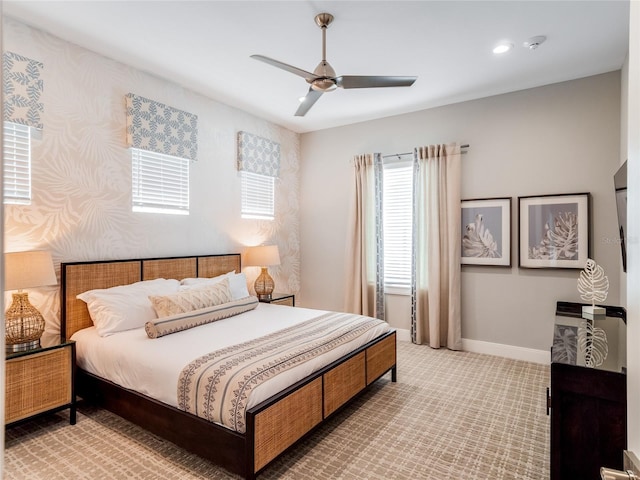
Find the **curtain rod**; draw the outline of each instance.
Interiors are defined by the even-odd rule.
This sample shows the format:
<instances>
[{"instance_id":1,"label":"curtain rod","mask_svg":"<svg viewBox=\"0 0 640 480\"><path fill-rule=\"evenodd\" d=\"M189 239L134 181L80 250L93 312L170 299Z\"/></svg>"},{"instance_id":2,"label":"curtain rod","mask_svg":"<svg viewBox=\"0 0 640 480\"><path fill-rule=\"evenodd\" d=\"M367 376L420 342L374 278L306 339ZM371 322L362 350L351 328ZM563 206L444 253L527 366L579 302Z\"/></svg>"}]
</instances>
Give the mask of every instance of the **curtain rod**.
<instances>
[{"instance_id":1,"label":"curtain rod","mask_svg":"<svg viewBox=\"0 0 640 480\"><path fill-rule=\"evenodd\" d=\"M383 160L384 158L397 157L408 155L413 155L413 152L408 152L404 153L400 153L384 155L382 156ZM469 144L465 144L460 146L461 149L468 148L469 148L470 145Z\"/></svg>"}]
</instances>

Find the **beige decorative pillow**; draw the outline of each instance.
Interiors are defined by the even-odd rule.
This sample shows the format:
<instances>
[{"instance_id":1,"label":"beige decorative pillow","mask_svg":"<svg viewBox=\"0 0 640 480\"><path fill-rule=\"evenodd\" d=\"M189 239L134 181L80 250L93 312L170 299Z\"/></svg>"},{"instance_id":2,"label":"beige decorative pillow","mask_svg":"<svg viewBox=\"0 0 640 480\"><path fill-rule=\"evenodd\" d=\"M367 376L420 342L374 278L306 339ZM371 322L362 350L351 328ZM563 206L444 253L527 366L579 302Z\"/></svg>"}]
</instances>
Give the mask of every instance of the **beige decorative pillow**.
<instances>
[{"instance_id":1,"label":"beige decorative pillow","mask_svg":"<svg viewBox=\"0 0 640 480\"><path fill-rule=\"evenodd\" d=\"M229 284L229 280L226 278L218 283L182 291L174 294L162 296L149 296L149 299L159 318L165 317L218 305L230 302L232 298Z\"/></svg>"},{"instance_id":2,"label":"beige decorative pillow","mask_svg":"<svg viewBox=\"0 0 640 480\"><path fill-rule=\"evenodd\" d=\"M246 312L255 308L259 302L256 297L250 296L245 298L195 311L183 313L150 321L145 324L145 330L149 338L153 339L199 326L205 324L213 322Z\"/></svg>"}]
</instances>

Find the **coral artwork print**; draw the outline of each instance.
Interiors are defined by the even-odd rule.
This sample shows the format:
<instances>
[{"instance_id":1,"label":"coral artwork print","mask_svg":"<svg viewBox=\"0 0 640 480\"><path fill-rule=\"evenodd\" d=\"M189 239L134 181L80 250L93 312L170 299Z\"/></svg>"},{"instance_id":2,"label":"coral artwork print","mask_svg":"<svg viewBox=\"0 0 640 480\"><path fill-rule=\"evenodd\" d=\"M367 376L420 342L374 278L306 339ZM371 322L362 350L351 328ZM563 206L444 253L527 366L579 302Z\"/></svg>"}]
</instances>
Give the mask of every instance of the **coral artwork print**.
<instances>
[{"instance_id":1,"label":"coral artwork print","mask_svg":"<svg viewBox=\"0 0 640 480\"><path fill-rule=\"evenodd\" d=\"M558 260L574 260L578 258L579 248L577 204L554 204L550 205L542 205L530 206L529 218L531 223L529 231L531 236L529 244L528 259Z\"/></svg>"},{"instance_id":2,"label":"coral artwork print","mask_svg":"<svg viewBox=\"0 0 640 480\"><path fill-rule=\"evenodd\" d=\"M460 231L460 250L461 264L466 265L506 266L511 266L511 198L506 197L502 198L490 198L461 200Z\"/></svg>"},{"instance_id":3,"label":"coral artwork print","mask_svg":"<svg viewBox=\"0 0 640 480\"><path fill-rule=\"evenodd\" d=\"M488 228L485 227L483 214L477 213L474 221L464 226L462 244L462 255L465 257L490 258L499 258L501 254L496 241Z\"/></svg>"}]
</instances>

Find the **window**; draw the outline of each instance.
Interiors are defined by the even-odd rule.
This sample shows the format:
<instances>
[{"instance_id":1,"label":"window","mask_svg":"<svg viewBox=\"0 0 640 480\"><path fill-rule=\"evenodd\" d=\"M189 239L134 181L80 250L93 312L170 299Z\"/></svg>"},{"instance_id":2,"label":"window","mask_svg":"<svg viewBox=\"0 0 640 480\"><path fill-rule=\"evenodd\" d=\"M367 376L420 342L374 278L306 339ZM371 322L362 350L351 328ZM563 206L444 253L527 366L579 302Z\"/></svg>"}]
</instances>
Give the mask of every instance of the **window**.
<instances>
[{"instance_id":1,"label":"window","mask_svg":"<svg viewBox=\"0 0 640 480\"><path fill-rule=\"evenodd\" d=\"M275 178L270 176L261 175L242 170L240 173L241 177L241 216L244 218L251 218L273 220L274 216L274 188Z\"/></svg>"},{"instance_id":2,"label":"window","mask_svg":"<svg viewBox=\"0 0 640 480\"><path fill-rule=\"evenodd\" d=\"M20 124L5 121L3 129L3 164L4 186L4 204L18 204L29 205L31 202L31 154L30 150L31 136L30 127Z\"/></svg>"},{"instance_id":3,"label":"window","mask_svg":"<svg viewBox=\"0 0 640 480\"><path fill-rule=\"evenodd\" d=\"M403 290L409 287L411 282L412 250L413 203L412 199L413 181L413 168L411 162L384 164L383 173L383 230L384 252L384 277L386 291L401 289L394 293L403 293Z\"/></svg>"},{"instance_id":4,"label":"window","mask_svg":"<svg viewBox=\"0 0 640 480\"><path fill-rule=\"evenodd\" d=\"M132 154L132 198L133 202L132 211L137 212L145 212L189 215L189 159L181 158L134 148L131 148Z\"/></svg>"}]
</instances>

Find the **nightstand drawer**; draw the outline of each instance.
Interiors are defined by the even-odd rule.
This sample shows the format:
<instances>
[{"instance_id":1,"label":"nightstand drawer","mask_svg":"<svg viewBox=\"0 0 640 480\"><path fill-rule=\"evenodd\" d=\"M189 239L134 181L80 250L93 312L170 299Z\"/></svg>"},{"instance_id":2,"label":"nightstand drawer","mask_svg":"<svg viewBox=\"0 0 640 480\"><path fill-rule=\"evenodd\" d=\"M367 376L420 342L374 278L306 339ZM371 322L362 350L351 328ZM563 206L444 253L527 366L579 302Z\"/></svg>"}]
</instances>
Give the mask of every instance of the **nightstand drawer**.
<instances>
[{"instance_id":1,"label":"nightstand drawer","mask_svg":"<svg viewBox=\"0 0 640 480\"><path fill-rule=\"evenodd\" d=\"M75 417L75 403L73 397L73 344L62 347L6 359L6 370L5 423L7 424L62 407L73 406L72 411Z\"/></svg>"}]
</instances>

